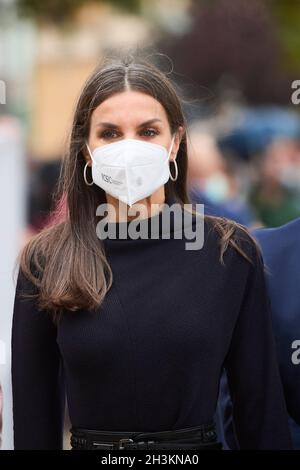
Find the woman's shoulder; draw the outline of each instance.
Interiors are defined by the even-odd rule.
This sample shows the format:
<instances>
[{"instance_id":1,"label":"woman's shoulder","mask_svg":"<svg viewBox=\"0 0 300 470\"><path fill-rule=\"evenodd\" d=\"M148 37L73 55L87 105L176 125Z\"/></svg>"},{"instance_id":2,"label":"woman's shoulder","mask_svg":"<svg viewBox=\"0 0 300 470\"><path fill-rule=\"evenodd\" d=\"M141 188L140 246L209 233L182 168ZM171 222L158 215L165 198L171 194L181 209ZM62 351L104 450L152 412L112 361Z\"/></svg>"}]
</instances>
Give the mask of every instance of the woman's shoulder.
<instances>
[{"instance_id":1,"label":"woman's shoulder","mask_svg":"<svg viewBox=\"0 0 300 470\"><path fill-rule=\"evenodd\" d=\"M261 260L262 255L260 246L255 238L247 227L229 218L205 215L205 231L206 233L205 240L210 246L213 245L219 252L221 264L225 263L229 258L254 265Z\"/></svg>"},{"instance_id":2,"label":"woman's shoulder","mask_svg":"<svg viewBox=\"0 0 300 470\"><path fill-rule=\"evenodd\" d=\"M17 276L17 290L35 290L39 287L42 277L45 268L49 257L55 248L55 241L62 229L61 224L47 227L32 236L21 249L16 260L16 267L18 267Z\"/></svg>"}]
</instances>

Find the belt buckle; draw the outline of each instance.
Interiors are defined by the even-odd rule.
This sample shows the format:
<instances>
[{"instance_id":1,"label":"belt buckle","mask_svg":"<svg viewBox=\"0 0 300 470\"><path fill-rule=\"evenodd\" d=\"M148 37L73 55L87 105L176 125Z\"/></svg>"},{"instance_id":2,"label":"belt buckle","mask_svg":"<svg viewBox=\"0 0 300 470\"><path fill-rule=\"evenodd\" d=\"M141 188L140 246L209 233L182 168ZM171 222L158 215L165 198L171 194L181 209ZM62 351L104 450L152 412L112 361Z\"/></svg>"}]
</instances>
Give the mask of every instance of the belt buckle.
<instances>
[{"instance_id":1,"label":"belt buckle","mask_svg":"<svg viewBox=\"0 0 300 470\"><path fill-rule=\"evenodd\" d=\"M122 444L126 442L129 443L133 443L134 441L130 438L121 438L118 443L118 449L125 449L125 448Z\"/></svg>"}]
</instances>

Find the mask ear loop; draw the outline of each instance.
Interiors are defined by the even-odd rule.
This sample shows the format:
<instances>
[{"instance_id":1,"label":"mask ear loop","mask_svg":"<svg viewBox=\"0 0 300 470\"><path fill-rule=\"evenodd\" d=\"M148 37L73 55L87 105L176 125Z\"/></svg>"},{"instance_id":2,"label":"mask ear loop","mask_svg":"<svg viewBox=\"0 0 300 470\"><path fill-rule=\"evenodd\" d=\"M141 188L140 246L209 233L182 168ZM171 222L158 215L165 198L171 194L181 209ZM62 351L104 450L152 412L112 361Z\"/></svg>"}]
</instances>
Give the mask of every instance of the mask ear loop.
<instances>
[{"instance_id":1,"label":"mask ear loop","mask_svg":"<svg viewBox=\"0 0 300 470\"><path fill-rule=\"evenodd\" d=\"M93 162L94 162L94 159L92 153L88 144L86 140L85 142L86 146L88 150L90 156Z\"/></svg>"},{"instance_id":2,"label":"mask ear loop","mask_svg":"<svg viewBox=\"0 0 300 470\"><path fill-rule=\"evenodd\" d=\"M170 147L168 154L168 159L169 159L174 143L176 135L176 133L174 133L172 139Z\"/></svg>"},{"instance_id":3,"label":"mask ear loop","mask_svg":"<svg viewBox=\"0 0 300 470\"><path fill-rule=\"evenodd\" d=\"M83 173L84 180L86 184L86 185L90 186L94 184L93 180L92 182L88 182L86 175L87 165L88 167L88 162L86 162L84 169L84 175ZM91 151L87 142L85 142L89 153L91 157L92 161L94 161L94 159L93 159Z\"/></svg>"},{"instance_id":4,"label":"mask ear loop","mask_svg":"<svg viewBox=\"0 0 300 470\"><path fill-rule=\"evenodd\" d=\"M169 170L170 178L172 181L176 181L178 177L178 168L176 158L173 160L169 161L169 163L172 162L174 164L175 168L175 176L173 177L170 170L170 164L169 166ZM176 133L174 133L172 140L171 146L168 155L168 159L169 159L173 146L175 139Z\"/></svg>"}]
</instances>

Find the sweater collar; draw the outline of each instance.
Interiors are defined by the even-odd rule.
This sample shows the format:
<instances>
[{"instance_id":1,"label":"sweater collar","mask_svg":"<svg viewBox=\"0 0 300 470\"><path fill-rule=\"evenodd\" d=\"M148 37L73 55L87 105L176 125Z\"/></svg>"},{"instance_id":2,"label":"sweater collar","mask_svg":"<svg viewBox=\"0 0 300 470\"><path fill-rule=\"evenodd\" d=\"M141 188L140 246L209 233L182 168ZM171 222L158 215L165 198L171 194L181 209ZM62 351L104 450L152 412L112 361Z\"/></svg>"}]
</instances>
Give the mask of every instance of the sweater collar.
<instances>
[{"instance_id":1,"label":"sweater collar","mask_svg":"<svg viewBox=\"0 0 300 470\"><path fill-rule=\"evenodd\" d=\"M164 203L161 210L153 216L137 220L133 220L120 222L107 222L101 226L101 229L97 231L98 237L104 241L125 240L157 239L166 238L173 238L175 233L183 229L183 226L192 225L192 215L189 213L190 217L184 217L184 210L180 203L172 196L166 196Z\"/></svg>"}]
</instances>

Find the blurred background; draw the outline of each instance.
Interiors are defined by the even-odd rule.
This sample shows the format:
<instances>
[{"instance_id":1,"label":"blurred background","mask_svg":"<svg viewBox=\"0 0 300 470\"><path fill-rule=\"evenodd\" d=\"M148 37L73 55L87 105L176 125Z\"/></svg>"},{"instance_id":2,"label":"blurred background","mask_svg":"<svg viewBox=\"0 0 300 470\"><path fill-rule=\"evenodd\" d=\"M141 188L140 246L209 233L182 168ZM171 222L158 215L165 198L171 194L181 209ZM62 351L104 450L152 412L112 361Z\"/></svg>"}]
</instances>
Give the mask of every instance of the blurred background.
<instances>
[{"instance_id":1,"label":"blurred background","mask_svg":"<svg viewBox=\"0 0 300 470\"><path fill-rule=\"evenodd\" d=\"M145 50L149 56L179 87L188 124L189 171L187 176L191 201L205 204L205 212L231 218L251 228L258 226L275 227L286 223L300 216L300 33L300 2L296 0L140 0L43 0L0 0L0 203L1 217L0 244L0 292L3 310L0 322L0 378L3 390L3 448L12 448L10 381L10 323L14 288L12 270L17 252L23 244L48 221L51 199L59 173L76 99L86 78L102 57L121 49Z\"/></svg>"}]
</instances>

